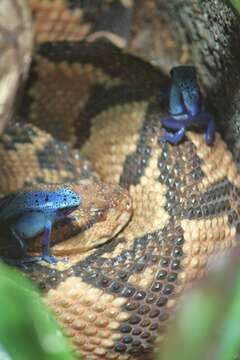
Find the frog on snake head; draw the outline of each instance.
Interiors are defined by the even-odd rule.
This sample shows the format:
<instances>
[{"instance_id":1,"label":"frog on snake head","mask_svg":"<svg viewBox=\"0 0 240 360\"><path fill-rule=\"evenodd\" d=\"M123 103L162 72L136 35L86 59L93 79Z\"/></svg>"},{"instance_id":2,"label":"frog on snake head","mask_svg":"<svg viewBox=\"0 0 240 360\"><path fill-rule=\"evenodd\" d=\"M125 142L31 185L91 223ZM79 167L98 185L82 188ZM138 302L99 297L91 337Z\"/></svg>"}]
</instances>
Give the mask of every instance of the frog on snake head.
<instances>
[{"instance_id":1,"label":"frog on snake head","mask_svg":"<svg viewBox=\"0 0 240 360\"><path fill-rule=\"evenodd\" d=\"M27 263L39 260L44 260L50 263L57 263L56 258L50 254L49 248L52 228L55 222L64 218L78 208L81 202L80 197L67 185L60 186L52 185L46 189L42 188L37 190L33 189L20 192L12 193L0 199L0 228L1 232L0 247L0 251L5 250L3 259L8 263L21 266ZM43 232L43 251L41 256L26 256L27 247L26 240L30 239ZM7 236L2 235L7 233Z\"/></svg>"},{"instance_id":2,"label":"frog on snake head","mask_svg":"<svg viewBox=\"0 0 240 360\"><path fill-rule=\"evenodd\" d=\"M204 110L203 112L201 92L197 80L195 67L191 66L179 66L172 68L170 73L172 81L169 99L169 116L161 119L161 122L163 126L171 130L175 130L175 133L170 133L164 129L163 139L173 144L178 144L183 138L187 129L191 126L196 126L205 130L205 138L206 144L210 145L214 142L215 123L211 116Z\"/></svg>"}]
</instances>

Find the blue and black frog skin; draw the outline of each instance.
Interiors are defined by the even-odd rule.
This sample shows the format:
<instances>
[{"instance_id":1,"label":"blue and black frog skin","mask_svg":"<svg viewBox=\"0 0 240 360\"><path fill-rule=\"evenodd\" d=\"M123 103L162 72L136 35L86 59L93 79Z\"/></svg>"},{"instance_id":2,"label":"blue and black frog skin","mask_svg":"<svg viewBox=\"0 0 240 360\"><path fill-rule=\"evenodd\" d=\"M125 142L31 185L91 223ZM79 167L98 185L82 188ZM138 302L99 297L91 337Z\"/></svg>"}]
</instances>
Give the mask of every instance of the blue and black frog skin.
<instances>
[{"instance_id":1,"label":"blue and black frog skin","mask_svg":"<svg viewBox=\"0 0 240 360\"><path fill-rule=\"evenodd\" d=\"M67 216L79 207L81 201L79 196L68 185L58 186L54 185L44 189L37 190L33 189L9 194L0 200L0 228L1 232L0 241L0 250L3 254L3 259L12 264L18 265L39 260L44 260L50 263L55 263L58 261L50 253L49 244L50 246L51 232L52 228L55 222ZM26 241L40 234L43 233L42 252L42 256L36 256L26 257L27 247Z\"/></svg>"},{"instance_id":2,"label":"blue and black frog skin","mask_svg":"<svg viewBox=\"0 0 240 360\"><path fill-rule=\"evenodd\" d=\"M175 132L171 133L164 129L164 139L172 144L179 144L182 140L188 128L194 126L204 130L206 144L211 145L214 140L215 124L213 119L207 112L203 111L201 92L197 80L196 71L194 67L190 66L178 66L173 68L170 73L172 81L169 99L169 116L161 119L162 126Z\"/></svg>"}]
</instances>

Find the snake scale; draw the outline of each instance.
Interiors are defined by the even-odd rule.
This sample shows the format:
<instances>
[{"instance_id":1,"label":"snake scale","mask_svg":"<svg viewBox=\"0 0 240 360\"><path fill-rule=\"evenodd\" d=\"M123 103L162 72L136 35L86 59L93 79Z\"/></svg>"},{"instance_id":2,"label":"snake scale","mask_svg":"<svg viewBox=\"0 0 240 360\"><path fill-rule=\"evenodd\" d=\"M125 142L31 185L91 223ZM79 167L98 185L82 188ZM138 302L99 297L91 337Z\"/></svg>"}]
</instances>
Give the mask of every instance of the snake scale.
<instances>
[{"instance_id":1,"label":"snake scale","mask_svg":"<svg viewBox=\"0 0 240 360\"><path fill-rule=\"evenodd\" d=\"M28 0L35 12L35 24L39 21L38 31L40 44L33 61L18 118L19 122L8 126L0 138L0 193L5 194L36 183L39 187L81 181L75 188L83 197L83 208L75 212L76 219L58 224L53 231L52 252L57 255L68 255L68 261L55 264L37 262L24 267L23 272L39 286L48 305L52 308L76 349L87 359L98 360L112 359L127 360L152 358L153 348L162 341L166 327L182 292L190 283L202 276L209 262L227 249L237 245L240 231L240 179L230 153L218 132L211 147L205 144L202 134L196 131L188 131L184 140L178 146L161 141L163 132L159 119L167 114L167 105L163 95L170 81L160 71L144 61L123 52L109 43L77 41L82 38L82 28L75 34L69 30L73 38L67 41L57 35L62 33L62 28L55 34L48 25L49 19L64 18L68 24L72 10L76 19L79 14L71 2ZM30 251L38 251L39 238L29 242ZM52 16L41 17L42 8Z\"/></svg>"}]
</instances>

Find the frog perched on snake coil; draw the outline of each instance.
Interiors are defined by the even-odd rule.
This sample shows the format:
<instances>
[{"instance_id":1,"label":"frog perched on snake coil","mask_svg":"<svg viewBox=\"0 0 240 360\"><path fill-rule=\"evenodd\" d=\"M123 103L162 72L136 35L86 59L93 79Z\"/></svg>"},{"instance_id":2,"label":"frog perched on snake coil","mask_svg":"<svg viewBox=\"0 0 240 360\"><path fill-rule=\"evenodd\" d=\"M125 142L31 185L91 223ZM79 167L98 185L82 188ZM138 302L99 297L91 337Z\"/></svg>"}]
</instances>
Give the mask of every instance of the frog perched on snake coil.
<instances>
[{"instance_id":1,"label":"frog perched on snake coil","mask_svg":"<svg viewBox=\"0 0 240 360\"><path fill-rule=\"evenodd\" d=\"M26 266L22 271L38 284L48 305L53 309L75 347L87 359L150 359L155 345L161 341L180 294L187 285L202 275L209 261L225 250L237 245L239 236L239 203L240 179L230 153L217 131L212 146L206 144L201 131L189 130L177 146L163 141L163 130L160 119L168 115L167 103L163 97L170 81L158 70L141 60L126 54L108 44L58 41L45 43L39 46L33 62L17 125L10 125L0 138L0 191L5 194L12 191L20 190L25 186L83 181L85 186L79 190L84 209L84 195L87 209L100 199L107 209L104 216L94 213L85 228L78 225L82 218L81 205L75 223L70 220L66 223L58 224L53 233L51 250L53 255L68 255L68 261L49 264L38 262ZM106 231L109 209L120 209L125 213L122 231L117 224L116 229L109 231L111 240L100 232ZM39 251L39 242L42 238L35 238L29 244L30 251ZM129 220L130 205L128 195L119 186L129 191L134 212ZM113 196L103 190L112 186ZM90 172L90 166L85 157L91 162L94 172ZM98 233L103 241L97 242ZM89 235L85 236L82 227Z\"/></svg>"}]
</instances>

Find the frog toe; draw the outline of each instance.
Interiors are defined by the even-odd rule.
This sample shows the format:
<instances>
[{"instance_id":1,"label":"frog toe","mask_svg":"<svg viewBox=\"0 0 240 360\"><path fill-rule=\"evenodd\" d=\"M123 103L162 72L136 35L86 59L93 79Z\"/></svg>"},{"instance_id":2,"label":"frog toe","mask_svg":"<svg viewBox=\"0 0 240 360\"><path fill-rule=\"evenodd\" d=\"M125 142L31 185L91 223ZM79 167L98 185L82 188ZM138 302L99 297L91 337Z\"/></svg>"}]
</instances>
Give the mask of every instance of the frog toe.
<instances>
[{"instance_id":1,"label":"frog toe","mask_svg":"<svg viewBox=\"0 0 240 360\"><path fill-rule=\"evenodd\" d=\"M41 257L41 261L42 260L50 264L57 264L59 260L54 256L52 255L44 255Z\"/></svg>"},{"instance_id":2,"label":"frog toe","mask_svg":"<svg viewBox=\"0 0 240 360\"><path fill-rule=\"evenodd\" d=\"M52 255L47 254L42 256L41 255L41 260L46 262L50 264L57 264L59 262L67 262L69 258L67 257L60 258L56 258L56 257Z\"/></svg>"}]
</instances>

